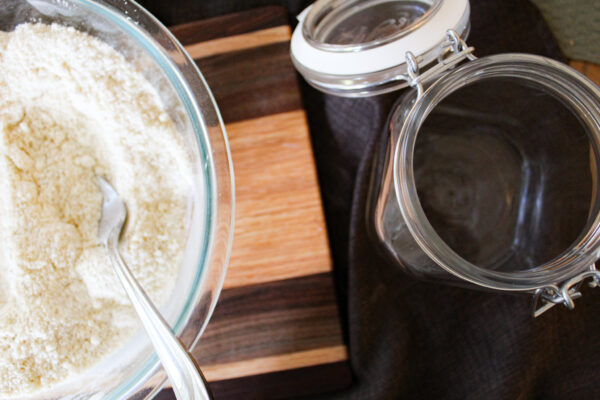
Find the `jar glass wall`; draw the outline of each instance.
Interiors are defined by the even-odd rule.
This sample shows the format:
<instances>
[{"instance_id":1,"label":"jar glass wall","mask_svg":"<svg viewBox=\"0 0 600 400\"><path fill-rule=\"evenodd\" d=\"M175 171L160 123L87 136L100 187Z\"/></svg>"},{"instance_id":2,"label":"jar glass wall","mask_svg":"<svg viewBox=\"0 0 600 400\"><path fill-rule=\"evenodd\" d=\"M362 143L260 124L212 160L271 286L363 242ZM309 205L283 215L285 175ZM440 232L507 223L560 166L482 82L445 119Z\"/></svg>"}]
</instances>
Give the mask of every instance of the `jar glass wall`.
<instances>
[{"instance_id":1,"label":"jar glass wall","mask_svg":"<svg viewBox=\"0 0 600 400\"><path fill-rule=\"evenodd\" d=\"M565 280L592 265L598 256L600 209L596 195L600 141L600 92L591 82L563 64L537 56L505 54L472 61L447 74L431 85L418 100L415 91L406 93L391 117L389 145L380 154L379 168L374 174L372 214L376 234L388 254L409 272L425 278L475 284L481 287L504 290L531 290Z\"/></svg>"}]
</instances>

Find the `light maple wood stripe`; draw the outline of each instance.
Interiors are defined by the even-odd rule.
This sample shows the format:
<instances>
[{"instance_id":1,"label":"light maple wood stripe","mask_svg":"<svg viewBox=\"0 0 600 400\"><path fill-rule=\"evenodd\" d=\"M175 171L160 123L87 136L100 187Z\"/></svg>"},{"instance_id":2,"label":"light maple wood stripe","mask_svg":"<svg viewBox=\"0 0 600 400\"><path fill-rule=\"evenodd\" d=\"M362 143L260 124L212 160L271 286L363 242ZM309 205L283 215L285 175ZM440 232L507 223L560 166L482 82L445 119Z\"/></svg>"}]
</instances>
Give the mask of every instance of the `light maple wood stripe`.
<instances>
[{"instance_id":1,"label":"light maple wood stripe","mask_svg":"<svg viewBox=\"0 0 600 400\"><path fill-rule=\"evenodd\" d=\"M288 41L291 36L291 31L288 25L265 29L249 33L226 37L202 42L185 46L185 48L192 58L196 59L242 50L253 48L276 43Z\"/></svg>"},{"instance_id":2,"label":"light maple wood stripe","mask_svg":"<svg viewBox=\"0 0 600 400\"><path fill-rule=\"evenodd\" d=\"M208 381L218 381L243 377L282 371L348 360L346 346L340 345L330 347L299 352L272 356L228 363L211 365L201 366L202 371Z\"/></svg>"},{"instance_id":3,"label":"light maple wood stripe","mask_svg":"<svg viewBox=\"0 0 600 400\"><path fill-rule=\"evenodd\" d=\"M226 126L228 133L236 179L236 221L232 253L224 287L229 288L268 282L332 271L332 266L319 189L304 110L293 111L230 124Z\"/></svg>"}]
</instances>

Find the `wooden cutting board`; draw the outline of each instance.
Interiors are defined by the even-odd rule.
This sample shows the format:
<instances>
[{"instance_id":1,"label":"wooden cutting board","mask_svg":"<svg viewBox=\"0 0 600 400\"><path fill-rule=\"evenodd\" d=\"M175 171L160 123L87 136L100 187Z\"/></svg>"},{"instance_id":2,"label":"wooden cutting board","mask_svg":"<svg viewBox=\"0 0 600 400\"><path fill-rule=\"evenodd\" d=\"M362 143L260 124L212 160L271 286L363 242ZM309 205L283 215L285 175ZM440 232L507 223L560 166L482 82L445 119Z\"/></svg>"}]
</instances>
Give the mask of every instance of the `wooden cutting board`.
<instances>
[{"instance_id":1,"label":"wooden cutting board","mask_svg":"<svg viewBox=\"0 0 600 400\"><path fill-rule=\"evenodd\" d=\"M231 260L223 291L213 317L193 354L206 375L216 399L252 399L287 398L342 389L350 384L347 350L343 342L332 280L332 264L307 122L289 52L290 30L284 8L270 7L171 27L173 32L197 63L212 90L221 111L229 137L236 179L236 222ZM159 399L175 398L170 388L159 395Z\"/></svg>"}]
</instances>

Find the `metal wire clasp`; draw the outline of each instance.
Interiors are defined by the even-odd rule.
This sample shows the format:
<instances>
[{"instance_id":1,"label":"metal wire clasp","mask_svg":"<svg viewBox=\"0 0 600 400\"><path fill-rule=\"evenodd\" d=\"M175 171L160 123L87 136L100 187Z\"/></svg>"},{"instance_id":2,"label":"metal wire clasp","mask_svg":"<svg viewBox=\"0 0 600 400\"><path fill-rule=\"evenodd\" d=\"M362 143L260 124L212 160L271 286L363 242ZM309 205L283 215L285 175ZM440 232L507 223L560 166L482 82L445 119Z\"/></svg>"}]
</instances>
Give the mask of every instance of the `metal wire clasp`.
<instances>
[{"instance_id":1,"label":"metal wire clasp","mask_svg":"<svg viewBox=\"0 0 600 400\"><path fill-rule=\"evenodd\" d=\"M417 98L421 97L424 90L423 86L425 82L432 79L466 59L473 61L477 58L473 53L475 47L468 47L466 43L458 34L455 30L450 29L446 33L446 40L440 44L441 50L438 59L438 63L422 73L419 70L419 64L423 60L417 57L411 52L406 52L405 56L407 64L407 80L410 86L417 88Z\"/></svg>"},{"instance_id":2,"label":"metal wire clasp","mask_svg":"<svg viewBox=\"0 0 600 400\"><path fill-rule=\"evenodd\" d=\"M552 285L537 289L535 292L532 307L532 313L535 318L539 316L557 304L564 304L568 309L572 310L575 306L574 300L583 296L579 290L582 283L589 278L593 280L587 284L591 287L596 287L600 285L600 272L596 269L595 265L591 265L589 270L573 277L565 282L560 286ZM541 306L539 304L541 300Z\"/></svg>"}]
</instances>

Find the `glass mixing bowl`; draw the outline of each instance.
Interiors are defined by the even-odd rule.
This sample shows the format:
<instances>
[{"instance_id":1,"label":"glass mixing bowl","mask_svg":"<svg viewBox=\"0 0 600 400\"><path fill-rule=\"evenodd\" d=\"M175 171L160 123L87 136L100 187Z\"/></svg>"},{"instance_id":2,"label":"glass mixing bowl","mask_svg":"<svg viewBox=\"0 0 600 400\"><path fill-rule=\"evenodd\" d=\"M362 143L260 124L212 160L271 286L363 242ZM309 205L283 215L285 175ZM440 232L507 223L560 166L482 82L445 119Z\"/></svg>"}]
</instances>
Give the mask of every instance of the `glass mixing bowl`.
<instances>
[{"instance_id":1,"label":"glass mixing bowl","mask_svg":"<svg viewBox=\"0 0 600 400\"><path fill-rule=\"evenodd\" d=\"M94 36L107 43L121 53L146 76L158 92L165 107L173 119L184 141L194 169L194 187L189 199L186 250L173 294L159 309L187 348L193 348L203 331L215 306L224 278L232 241L234 209L234 191L232 166L226 134L216 104L204 79L193 61L167 29L143 8L129 0L0 0L0 30L11 31L19 24L27 22L57 23L75 28ZM94 367L67 381L19 399L151 399L164 384L166 377L146 335L140 330L132 339Z\"/></svg>"}]
</instances>

